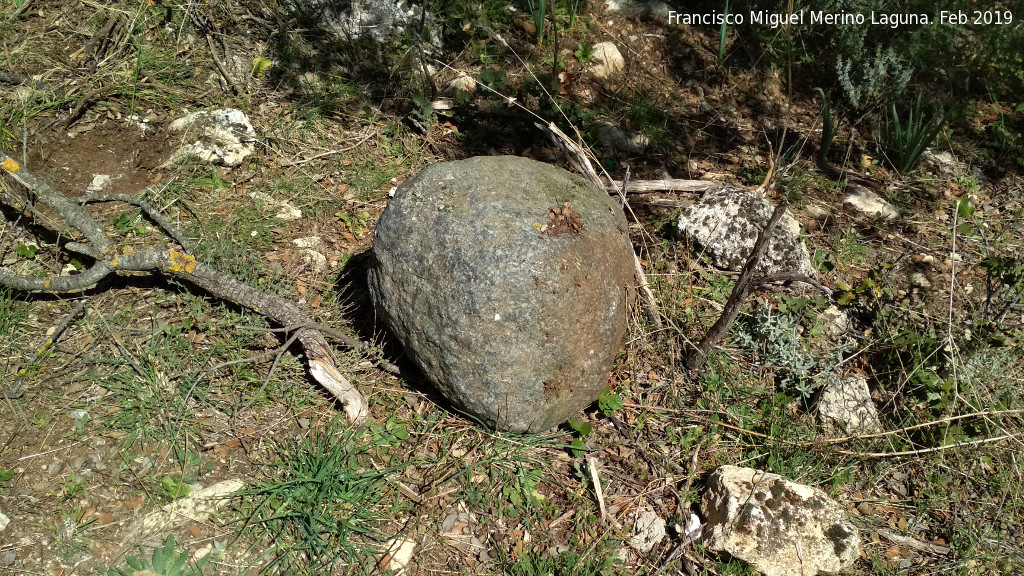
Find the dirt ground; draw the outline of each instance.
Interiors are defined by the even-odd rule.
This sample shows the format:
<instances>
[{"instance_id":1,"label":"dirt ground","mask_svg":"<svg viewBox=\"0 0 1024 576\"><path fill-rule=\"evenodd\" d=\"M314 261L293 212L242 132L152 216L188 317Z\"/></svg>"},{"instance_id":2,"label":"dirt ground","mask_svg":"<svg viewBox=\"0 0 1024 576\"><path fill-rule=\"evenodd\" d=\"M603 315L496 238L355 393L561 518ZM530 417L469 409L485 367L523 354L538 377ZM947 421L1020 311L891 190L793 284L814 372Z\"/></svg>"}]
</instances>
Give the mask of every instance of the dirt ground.
<instances>
[{"instance_id":1,"label":"dirt ground","mask_svg":"<svg viewBox=\"0 0 1024 576\"><path fill-rule=\"evenodd\" d=\"M70 199L95 193L96 175L110 176L98 194L142 196L197 243L196 256L255 288L288 298L344 338L330 337L341 370L368 398L374 423L348 431L333 400L308 376L300 349L257 312L218 301L191 285L148 272L114 275L80 294L32 294L0 290L0 375L7 393L0 410L0 574L234 574L279 573L468 574L749 574L749 568L679 538L708 474L722 463L755 466L822 488L843 504L863 534L856 574L1024 574L1024 482L1020 474L1020 310L997 317L988 310L1007 305L988 258L1021 254L1022 170L978 144L999 114L981 106L942 144L963 162L952 168L926 163L908 179L879 163L868 124L846 124L833 146L833 167L894 201L903 216L890 224L844 208L842 183L812 159L821 131L821 107L813 92L766 63L720 64L717 34L593 11L559 38L563 69L554 98L535 88L552 45L538 52L524 13L512 13L499 29L522 58L512 58L467 19L463 48L433 48L440 90L461 70L490 73L491 86L517 95L518 108L482 89L422 107L430 86L409 43L373 49L337 43L261 2L200 2L196 9L218 31L203 33L189 3L94 4L37 0L4 24L4 69L47 83L47 90L2 82L4 148L44 181ZM527 438L474 426L422 381L376 322L359 277L389 191L430 163L482 154L517 154L568 167L565 157L531 125L555 118L555 100L614 179L696 178L750 188L761 183L775 157L773 198L787 197L833 301L808 293L759 291L737 329L753 332L754 311L766 307L794 318L801 352L818 371L866 374L891 437L823 443L812 402L776 386L790 366L759 347L728 338L704 373L683 368L684 343L698 340L719 315L736 275L715 269L673 233L679 213L698 198L692 193L657 192L629 196L633 240L666 322L660 329L648 323L638 302L631 314L629 337L608 381L612 407L594 404L572 425ZM52 211L18 212L0 196L0 265L17 274L40 276L88 266L88 259L65 250L64 227ZM171 159L184 140L167 125L188 111L226 106L245 111L257 132L254 154L235 168ZM88 208L120 246L163 246L170 241L134 207L116 201ZM579 46L605 40L624 46L626 69L607 80L588 75ZM639 512L651 510L668 522L669 535L648 553L630 546ZM597 137L599 121L644 134L651 144L642 154L614 148ZM819 317L836 300L852 319L848 347L821 332ZM206 565L173 569L154 565L171 534L175 553ZM551 211L557 232L574 233L579 217L567 207ZM285 492L286 478L318 477L307 492ZM52 333L83 300L84 308L57 339ZM604 519L597 500L591 458L600 469ZM944 351L943 332L956 330L961 349ZM24 190L5 180L3 191L27 198ZM396 564L403 541L413 556Z\"/></svg>"}]
</instances>

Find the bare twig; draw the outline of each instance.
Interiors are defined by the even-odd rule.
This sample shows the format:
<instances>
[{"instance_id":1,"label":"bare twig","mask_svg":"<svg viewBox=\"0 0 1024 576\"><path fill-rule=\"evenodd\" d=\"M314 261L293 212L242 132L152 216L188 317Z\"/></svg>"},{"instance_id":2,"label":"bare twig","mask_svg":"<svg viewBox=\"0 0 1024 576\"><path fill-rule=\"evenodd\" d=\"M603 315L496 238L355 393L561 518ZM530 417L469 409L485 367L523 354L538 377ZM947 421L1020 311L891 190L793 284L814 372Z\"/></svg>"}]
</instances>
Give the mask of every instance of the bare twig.
<instances>
[{"instance_id":1,"label":"bare twig","mask_svg":"<svg viewBox=\"0 0 1024 576\"><path fill-rule=\"evenodd\" d=\"M925 542L909 537L896 534L891 531L883 529L878 529L878 534L898 545L913 549L922 552L943 555L949 554L951 550L949 547Z\"/></svg>"},{"instance_id":2,"label":"bare twig","mask_svg":"<svg viewBox=\"0 0 1024 576\"><path fill-rule=\"evenodd\" d=\"M596 458L592 457L587 458L591 478L594 486L596 499L599 505L601 520L604 521L607 517L607 509L604 501L603 490L600 480L599 473L599 465Z\"/></svg>"},{"instance_id":3,"label":"bare twig","mask_svg":"<svg viewBox=\"0 0 1024 576\"><path fill-rule=\"evenodd\" d=\"M311 375L341 403L350 421L359 423L369 418L368 406L359 391L337 370L333 353L322 333L310 327L313 323L309 315L287 299L257 290L196 260L195 256L170 248L153 248L117 247L97 222L77 202L67 199L34 176L5 152L0 149L0 165L5 172L37 195L38 201L55 209L69 226L78 230L85 236L86 243L73 242L66 244L67 248L92 257L95 261L92 266L80 274L69 276L53 276L42 278L15 274L0 265L0 285L28 292L63 293L79 292L93 286L113 273L155 271L190 283L221 299L255 311L276 323L287 326L303 326L295 333L304 350Z\"/></svg>"},{"instance_id":4,"label":"bare twig","mask_svg":"<svg viewBox=\"0 0 1024 576\"><path fill-rule=\"evenodd\" d=\"M753 248L744 266L721 315L697 346L688 353L685 359L685 365L692 370L700 368L713 347L722 339L738 315L741 306L749 291L753 286L752 282L755 270L767 248L768 243L772 233L786 211L788 203L784 198L776 208L765 226L760 232Z\"/></svg>"},{"instance_id":5,"label":"bare twig","mask_svg":"<svg viewBox=\"0 0 1024 576\"><path fill-rule=\"evenodd\" d=\"M192 252L193 248L191 242L172 224L165 218L151 205L147 202L139 198L122 194L113 194L111 195L92 195L78 199L79 204L84 204L92 202L112 202L116 201L121 202L138 207L142 211L167 234L173 239L187 252Z\"/></svg>"},{"instance_id":6,"label":"bare twig","mask_svg":"<svg viewBox=\"0 0 1024 576\"><path fill-rule=\"evenodd\" d=\"M632 180L625 184L625 194L638 194L658 192L686 192L697 193L704 192L722 186L719 182L700 180L674 179L664 179L660 180ZM613 180L606 188L611 192L621 190L625 182Z\"/></svg>"}]
</instances>

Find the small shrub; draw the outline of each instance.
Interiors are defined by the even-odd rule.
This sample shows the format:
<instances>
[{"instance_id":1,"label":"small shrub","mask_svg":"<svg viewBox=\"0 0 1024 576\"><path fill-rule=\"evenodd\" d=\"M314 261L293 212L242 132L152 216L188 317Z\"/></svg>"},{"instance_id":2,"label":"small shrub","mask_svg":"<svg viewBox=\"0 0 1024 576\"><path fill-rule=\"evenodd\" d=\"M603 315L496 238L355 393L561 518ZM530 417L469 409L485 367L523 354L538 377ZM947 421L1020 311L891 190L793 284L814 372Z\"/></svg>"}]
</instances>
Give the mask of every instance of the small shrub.
<instances>
[{"instance_id":1,"label":"small shrub","mask_svg":"<svg viewBox=\"0 0 1024 576\"><path fill-rule=\"evenodd\" d=\"M940 114L937 119L926 120L922 107L923 95L919 94L915 106L909 110L906 126L901 121L894 103L890 110L891 119L882 134L882 143L890 163L901 174L906 174L915 167L923 152L935 139L944 126L944 117Z\"/></svg>"}]
</instances>

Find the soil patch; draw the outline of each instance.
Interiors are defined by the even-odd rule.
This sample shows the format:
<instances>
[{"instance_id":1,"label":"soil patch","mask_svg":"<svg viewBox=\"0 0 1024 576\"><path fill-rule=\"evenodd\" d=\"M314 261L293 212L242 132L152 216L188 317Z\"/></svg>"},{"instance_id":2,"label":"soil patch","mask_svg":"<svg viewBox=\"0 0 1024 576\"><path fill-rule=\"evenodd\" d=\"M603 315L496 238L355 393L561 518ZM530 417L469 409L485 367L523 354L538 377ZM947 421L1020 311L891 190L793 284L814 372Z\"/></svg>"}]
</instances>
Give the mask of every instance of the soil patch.
<instances>
[{"instance_id":1,"label":"soil patch","mask_svg":"<svg viewBox=\"0 0 1024 576\"><path fill-rule=\"evenodd\" d=\"M108 175L111 181L101 191L106 194L134 194L154 183L153 171L170 157L174 148L162 127L134 123L126 125L112 121L77 124L70 130L53 130L31 148L28 166L53 187L69 197L83 196L97 175Z\"/></svg>"}]
</instances>

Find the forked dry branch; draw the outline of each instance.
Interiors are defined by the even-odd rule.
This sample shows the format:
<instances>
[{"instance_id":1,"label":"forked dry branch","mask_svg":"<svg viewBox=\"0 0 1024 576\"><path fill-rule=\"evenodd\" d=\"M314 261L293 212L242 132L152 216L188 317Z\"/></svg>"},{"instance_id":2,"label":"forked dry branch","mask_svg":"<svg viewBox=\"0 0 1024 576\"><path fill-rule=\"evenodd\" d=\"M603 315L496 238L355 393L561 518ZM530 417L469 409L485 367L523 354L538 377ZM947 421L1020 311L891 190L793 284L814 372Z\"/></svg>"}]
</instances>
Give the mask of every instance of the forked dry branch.
<instances>
[{"instance_id":1,"label":"forked dry branch","mask_svg":"<svg viewBox=\"0 0 1024 576\"><path fill-rule=\"evenodd\" d=\"M42 181L11 157L6 151L0 150L0 163L4 172L29 191L34 201L22 200L10 194L0 194L0 200L18 212L36 215L39 222L45 223L33 204L51 207L64 222L65 229L53 229L59 238L79 237L65 243L62 248L84 255L93 260L92 266L79 274L50 276L42 278L17 274L0 265L0 285L22 291L52 294L80 292L92 287L112 274L123 272L157 272L197 286L217 298L253 310L281 326L298 327L297 339L304 350L311 375L341 403L348 418L354 425L369 419L368 405L362 395L338 370L334 355L323 334L315 326L315 321L304 311L287 299L255 289L229 275L197 261L183 235L147 205L141 207L166 234L178 243L177 247L155 247L144 249L117 245L85 208L88 198L80 203L66 197ZM123 198L102 197L95 201L127 201ZM67 228L77 230L78 234L70 233Z\"/></svg>"}]
</instances>

